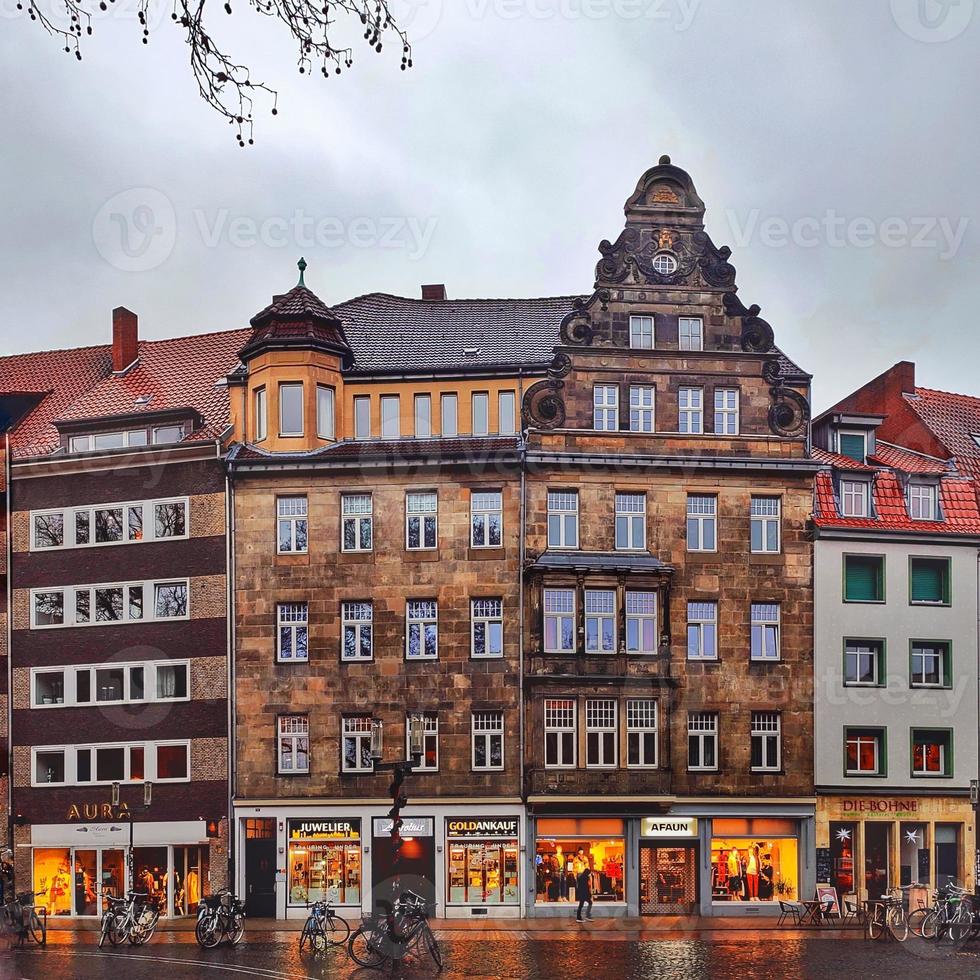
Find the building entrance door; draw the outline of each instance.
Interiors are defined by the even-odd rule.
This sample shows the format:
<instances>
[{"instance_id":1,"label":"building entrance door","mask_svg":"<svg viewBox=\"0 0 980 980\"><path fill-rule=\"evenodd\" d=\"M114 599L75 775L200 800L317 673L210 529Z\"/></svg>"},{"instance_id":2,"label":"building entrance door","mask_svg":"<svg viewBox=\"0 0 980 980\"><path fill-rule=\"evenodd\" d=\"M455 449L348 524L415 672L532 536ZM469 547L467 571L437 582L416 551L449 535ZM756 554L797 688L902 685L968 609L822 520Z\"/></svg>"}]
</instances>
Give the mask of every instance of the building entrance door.
<instances>
[{"instance_id":1,"label":"building entrance door","mask_svg":"<svg viewBox=\"0 0 980 980\"><path fill-rule=\"evenodd\" d=\"M245 820L245 855L246 911L251 918L274 918L276 914L276 855L275 820L270 818L259 818Z\"/></svg>"},{"instance_id":2,"label":"building entrance door","mask_svg":"<svg viewBox=\"0 0 980 980\"><path fill-rule=\"evenodd\" d=\"M869 900L880 899L889 889L890 843L892 824L887 822L866 821L864 825L865 877L865 885Z\"/></svg>"},{"instance_id":3,"label":"building entrance door","mask_svg":"<svg viewBox=\"0 0 980 980\"><path fill-rule=\"evenodd\" d=\"M394 848L389 834L375 832L373 838L372 881L372 905L377 909L379 900L394 901L402 892L411 891L425 898L429 904L430 910L434 910L436 901L435 874L435 840L432 828L432 818L414 818L425 834L403 836L397 866L394 861Z\"/></svg>"},{"instance_id":4,"label":"building entrance door","mask_svg":"<svg viewBox=\"0 0 980 980\"><path fill-rule=\"evenodd\" d=\"M641 846L640 854L641 885L640 904L641 914L686 914L694 912L697 902L697 873L696 846L692 844L665 844Z\"/></svg>"}]
</instances>

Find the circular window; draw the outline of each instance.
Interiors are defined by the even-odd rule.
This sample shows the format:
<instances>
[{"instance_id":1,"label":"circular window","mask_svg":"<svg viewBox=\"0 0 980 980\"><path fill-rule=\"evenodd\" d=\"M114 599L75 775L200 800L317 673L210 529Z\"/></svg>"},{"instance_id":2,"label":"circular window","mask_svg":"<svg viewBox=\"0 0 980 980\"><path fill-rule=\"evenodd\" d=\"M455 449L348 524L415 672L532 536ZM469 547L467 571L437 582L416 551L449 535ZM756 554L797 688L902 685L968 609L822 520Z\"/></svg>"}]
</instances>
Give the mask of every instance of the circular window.
<instances>
[{"instance_id":1,"label":"circular window","mask_svg":"<svg viewBox=\"0 0 980 980\"><path fill-rule=\"evenodd\" d=\"M662 252L655 255L653 262L653 266L656 272L665 275L669 275L676 271L677 267L677 261L673 254Z\"/></svg>"}]
</instances>

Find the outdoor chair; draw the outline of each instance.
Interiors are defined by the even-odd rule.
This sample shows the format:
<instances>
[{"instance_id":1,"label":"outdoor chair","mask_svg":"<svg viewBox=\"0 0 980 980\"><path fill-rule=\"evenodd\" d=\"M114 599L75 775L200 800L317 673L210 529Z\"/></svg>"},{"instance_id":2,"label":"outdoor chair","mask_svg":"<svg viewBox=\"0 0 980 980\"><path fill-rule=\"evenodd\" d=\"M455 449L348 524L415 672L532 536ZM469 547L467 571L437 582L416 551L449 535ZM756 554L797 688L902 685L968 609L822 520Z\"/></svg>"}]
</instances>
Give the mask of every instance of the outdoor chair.
<instances>
[{"instance_id":1,"label":"outdoor chair","mask_svg":"<svg viewBox=\"0 0 980 980\"><path fill-rule=\"evenodd\" d=\"M803 911L802 907L796 903L779 900L780 911L780 915L776 926L782 926L787 919L790 919L795 926L799 926L800 924Z\"/></svg>"}]
</instances>

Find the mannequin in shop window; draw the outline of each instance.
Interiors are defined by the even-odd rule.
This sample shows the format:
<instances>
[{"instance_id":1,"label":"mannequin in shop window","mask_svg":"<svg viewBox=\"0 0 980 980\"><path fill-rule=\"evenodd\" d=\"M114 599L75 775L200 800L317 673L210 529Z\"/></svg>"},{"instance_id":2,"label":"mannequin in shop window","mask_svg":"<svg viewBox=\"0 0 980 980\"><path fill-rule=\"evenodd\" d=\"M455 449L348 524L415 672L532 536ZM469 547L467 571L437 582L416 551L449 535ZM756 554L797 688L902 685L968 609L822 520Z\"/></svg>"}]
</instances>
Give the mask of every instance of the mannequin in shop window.
<instances>
[{"instance_id":1,"label":"mannequin in shop window","mask_svg":"<svg viewBox=\"0 0 980 980\"><path fill-rule=\"evenodd\" d=\"M188 909L188 913L196 912L200 899L199 876L196 868L191 868L186 875L185 884L185 890Z\"/></svg>"},{"instance_id":2,"label":"mannequin in shop window","mask_svg":"<svg viewBox=\"0 0 980 980\"><path fill-rule=\"evenodd\" d=\"M727 869L728 875L727 886L731 900L740 900L743 884L744 866L737 848L731 848L728 854L727 863Z\"/></svg>"},{"instance_id":3,"label":"mannequin in shop window","mask_svg":"<svg viewBox=\"0 0 980 980\"><path fill-rule=\"evenodd\" d=\"M569 870L565 856L561 844L556 847L555 860L558 885L558 901L568 901L569 891Z\"/></svg>"},{"instance_id":4,"label":"mannequin in shop window","mask_svg":"<svg viewBox=\"0 0 980 980\"><path fill-rule=\"evenodd\" d=\"M748 850L745 865L745 873L747 897L749 901L758 901L759 897L759 881L761 866L759 849L758 845L752 845Z\"/></svg>"},{"instance_id":5,"label":"mannequin in shop window","mask_svg":"<svg viewBox=\"0 0 980 980\"><path fill-rule=\"evenodd\" d=\"M773 900L774 894L774 870L771 859L771 855L765 854L762 858L762 866L760 872L758 890L759 899L763 901L769 901Z\"/></svg>"}]
</instances>

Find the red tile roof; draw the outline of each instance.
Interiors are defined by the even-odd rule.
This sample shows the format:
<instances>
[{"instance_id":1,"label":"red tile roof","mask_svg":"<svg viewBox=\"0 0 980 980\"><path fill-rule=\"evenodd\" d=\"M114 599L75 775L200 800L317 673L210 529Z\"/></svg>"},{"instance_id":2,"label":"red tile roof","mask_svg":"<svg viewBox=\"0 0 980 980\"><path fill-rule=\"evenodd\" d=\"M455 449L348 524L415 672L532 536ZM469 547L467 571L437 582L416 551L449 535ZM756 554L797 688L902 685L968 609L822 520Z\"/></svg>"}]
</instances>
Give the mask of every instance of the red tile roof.
<instances>
[{"instance_id":1,"label":"red tile roof","mask_svg":"<svg viewBox=\"0 0 980 980\"><path fill-rule=\"evenodd\" d=\"M980 478L980 447L972 436L980 434L980 398L915 386L915 393L902 395L906 402L927 427L932 431L955 458L958 471Z\"/></svg>"},{"instance_id":2,"label":"red tile roof","mask_svg":"<svg viewBox=\"0 0 980 980\"><path fill-rule=\"evenodd\" d=\"M952 467L950 462L925 455L880 441L876 441L875 454L870 458L873 462L911 474L925 474L941 475L950 473Z\"/></svg>"},{"instance_id":3,"label":"red tile roof","mask_svg":"<svg viewBox=\"0 0 980 980\"><path fill-rule=\"evenodd\" d=\"M858 471L875 472L875 467L846 456L816 447L812 447L811 454L813 458L839 469Z\"/></svg>"}]
</instances>

